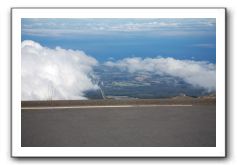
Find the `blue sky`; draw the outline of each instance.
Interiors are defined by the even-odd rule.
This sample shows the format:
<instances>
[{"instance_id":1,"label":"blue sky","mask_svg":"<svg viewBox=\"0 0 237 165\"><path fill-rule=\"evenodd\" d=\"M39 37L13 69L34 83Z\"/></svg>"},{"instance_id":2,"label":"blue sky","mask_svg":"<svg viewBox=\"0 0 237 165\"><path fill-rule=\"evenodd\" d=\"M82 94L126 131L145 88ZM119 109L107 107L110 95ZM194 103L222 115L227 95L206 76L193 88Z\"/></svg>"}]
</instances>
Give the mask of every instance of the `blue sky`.
<instances>
[{"instance_id":1,"label":"blue sky","mask_svg":"<svg viewBox=\"0 0 237 165\"><path fill-rule=\"evenodd\" d=\"M22 19L22 40L32 40L39 43L44 46L51 48L59 46L65 49L71 49L84 51L86 54L95 58L100 62L104 62L110 60L118 60L129 57L139 57L143 58L160 56L165 57L171 57L177 59L188 59L202 61L207 61L211 63L215 63L216 57L216 28L215 19L210 18L204 19L121 19L42 19L30 19Z\"/></svg>"}]
</instances>

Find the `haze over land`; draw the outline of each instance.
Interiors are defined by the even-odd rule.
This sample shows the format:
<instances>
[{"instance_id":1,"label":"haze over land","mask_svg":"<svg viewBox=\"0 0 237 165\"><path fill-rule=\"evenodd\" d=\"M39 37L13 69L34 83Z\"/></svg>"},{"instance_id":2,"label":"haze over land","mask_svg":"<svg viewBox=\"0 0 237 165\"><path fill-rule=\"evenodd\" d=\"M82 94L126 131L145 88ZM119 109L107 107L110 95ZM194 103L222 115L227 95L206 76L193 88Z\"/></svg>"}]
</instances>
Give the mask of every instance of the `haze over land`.
<instances>
[{"instance_id":1,"label":"haze over land","mask_svg":"<svg viewBox=\"0 0 237 165\"><path fill-rule=\"evenodd\" d=\"M111 98L109 99L134 98L151 99L158 98L171 97L179 95L200 96L207 95L215 93L216 83L215 53L215 19L22 19L22 100L33 100L96 99Z\"/></svg>"}]
</instances>

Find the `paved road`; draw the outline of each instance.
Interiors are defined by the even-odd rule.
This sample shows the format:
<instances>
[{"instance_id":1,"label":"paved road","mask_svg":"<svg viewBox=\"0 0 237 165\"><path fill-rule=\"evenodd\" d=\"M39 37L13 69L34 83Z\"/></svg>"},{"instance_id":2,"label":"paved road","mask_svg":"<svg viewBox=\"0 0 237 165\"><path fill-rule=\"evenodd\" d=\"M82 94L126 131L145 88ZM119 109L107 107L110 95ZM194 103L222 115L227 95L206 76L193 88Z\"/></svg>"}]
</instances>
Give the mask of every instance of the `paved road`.
<instances>
[{"instance_id":1,"label":"paved road","mask_svg":"<svg viewBox=\"0 0 237 165\"><path fill-rule=\"evenodd\" d=\"M93 108L55 109L34 109L22 109L22 146L30 147L31 146L47 147L52 146L63 147L78 147L83 146L90 147L149 147L153 146L160 147L210 147L216 145L216 109L215 105L195 105L193 106L157 106L145 107L101 108L91 109Z\"/></svg>"}]
</instances>

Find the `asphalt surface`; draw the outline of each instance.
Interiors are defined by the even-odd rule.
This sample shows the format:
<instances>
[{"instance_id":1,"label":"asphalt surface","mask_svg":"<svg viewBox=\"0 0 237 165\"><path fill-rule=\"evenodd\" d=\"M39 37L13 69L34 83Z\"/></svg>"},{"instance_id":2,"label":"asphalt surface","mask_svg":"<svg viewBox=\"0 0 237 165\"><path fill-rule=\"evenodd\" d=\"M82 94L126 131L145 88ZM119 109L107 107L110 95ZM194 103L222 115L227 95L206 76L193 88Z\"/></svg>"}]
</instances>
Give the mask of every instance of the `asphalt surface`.
<instances>
[{"instance_id":1,"label":"asphalt surface","mask_svg":"<svg viewBox=\"0 0 237 165\"><path fill-rule=\"evenodd\" d=\"M22 140L22 146L25 147L105 147L216 147L216 109L215 105L194 105L192 106L158 106L148 107L98 108L79 108L69 109L71 108L59 109L22 109Z\"/></svg>"}]
</instances>

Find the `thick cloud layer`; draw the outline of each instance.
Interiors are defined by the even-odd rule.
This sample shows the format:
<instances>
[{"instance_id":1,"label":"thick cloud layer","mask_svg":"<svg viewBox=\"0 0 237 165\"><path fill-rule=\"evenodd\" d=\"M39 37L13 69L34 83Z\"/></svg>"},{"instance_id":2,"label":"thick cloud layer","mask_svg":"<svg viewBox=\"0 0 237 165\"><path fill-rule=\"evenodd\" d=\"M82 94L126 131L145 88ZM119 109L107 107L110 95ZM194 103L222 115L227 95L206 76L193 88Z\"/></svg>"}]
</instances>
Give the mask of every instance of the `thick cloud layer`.
<instances>
[{"instance_id":1,"label":"thick cloud layer","mask_svg":"<svg viewBox=\"0 0 237 165\"><path fill-rule=\"evenodd\" d=\"M198 87L202 87L206 89L210 92L211 91L215 91L216 83L216 73L215 64L213 64L203 61L182 60L178 60L173 58L164 58L160 57L154 58L145 58L145 59L134 57L136 58L125 58L125 59L114 62L110 61L105 63L106 66L114 67L127 71L131 73L140 72L147 72L155 74L164 75L164 74L181 78L188 83L193 85L194 86Z\"/></svg>"},{"instance_id":2,"label":"thick cloud layer","mask_svg":"<svg viewBox=\"0 0 237 165\"><path fill-rule=\"evenodd\" d=\"M52 49L43 46L33 41L27 40L22 42L22 46L21 50L22 60L21 64L22 72L21 70L22 86L22 100L31 100L72 99L86 99L83 93L87 90L91 90L98 89L98 86L93 81L93 66L97 65L98 62L93 58L87 55L83 51L66 50L59 47Z\"/></svg>"}]
</instances>

